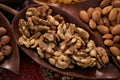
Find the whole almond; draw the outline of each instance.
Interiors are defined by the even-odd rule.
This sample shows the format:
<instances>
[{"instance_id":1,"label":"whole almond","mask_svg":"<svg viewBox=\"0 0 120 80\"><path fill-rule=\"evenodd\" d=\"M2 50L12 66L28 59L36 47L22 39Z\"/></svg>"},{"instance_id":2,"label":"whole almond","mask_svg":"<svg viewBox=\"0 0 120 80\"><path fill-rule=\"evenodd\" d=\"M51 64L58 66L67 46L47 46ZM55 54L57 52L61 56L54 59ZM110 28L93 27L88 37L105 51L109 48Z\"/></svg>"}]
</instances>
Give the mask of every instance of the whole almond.
<instances>
[{"instance_id":1,"label":"whole almond","mask_svg":"<svg viewBox=\"0 0 120 80\"><path fill-rule=\"evenodd\" d=\"M105 36L104 34L102 38L105 39L112 39L113 37L113 35L111 34L105 34Z\"/></svg>"},{"instance_id":2,"label":"whole almond","mask_svg":"<svg viewBox=\"0 0 120 80\"><path fill-rule=\"evenodd\" d=\"M113 6L107 6L103 8L102 13L104 15L106 15L112 10Z\"/></svg>"},{"instance_id":3,"label":"whole almond","mask_svg":"<svg viewBox=\"0 0 120 80\"><path fill-rule=\"evenodd\" d=\"M120 25L120 11L119 14L117 16L117 20L116 20L118 25L119 23Z\"/></svg>"},{"instance_id":4,"label":"whole almond","mask_svg":"<svg viewBox=\"0 0 120 80\"><path fill-rule=\"evenodd\" d=\"M99 25L98 27L97 25L97 29L100 33L104 34L108 34L109 32L109 28L103 25Z\"/></svg>"},{"instance_id":5,"label":"whole almond","mask_svg":"<svg viewBox=\"0 0 120 80\"><path fill-rule=\"evenodd\" d=\"M107 39L104 41L104 45L108 46L112 46L113 45L113 41L109 39Z\"/></svg>"},{"instance_id":6,"label":"whole almond","mask_svg":"<svg viewBox=\"0 0 120 80\"><path fill-rule=\"evenodd\" d=\"M95 22L99 21L99 20L101 16L101 12L98 10L94 10L94 12L92 14L92 18L94 21Z\"/></svg>"},{"instance_id":7,"label":"whole almond","mask_svg":"<svg viewBox=\"0 0 120 80\"><path fill-rule=\"evenodd\" d=\"M120 8L120 0L114 0L113 2L112 0L112 4L115 8L116 7Z\"/></svg>"},{"instance_id":8,"label":"whole almond","mask_svg":"<svg viewBox=\"0 0 120 80\"><path fill-rule=\"evenodd\" d=\"M101 9L102 8L108 5L109 5L110 1L111 0L103 0L100 4Z\"/></svg>"},{"instance_id":9,"label":"whole almond","mask_svg":"<svg viewBox=\"0 0 120 80\"><path fill-rule=\"evenodd\" d=\"M79 16L84 22L88 22L89 21L89 17L86 11L84 10L83 10L79 12Z\"/></svg>"},{"instance_id":10,"label":"whole almond","mask_svg":"<svg viewBox=\"0 0 120 80\"><path fill-rule=\"evenodd\" d=\"M120 56L120 52L119 48L115 47L111 47L109 48L112 54L116 56Z\"/></svg>"},{"instance_id":11,"label":"whole almond","mask_svg":"<svg viewBox=\"0 0 120 80\"><path fill-rule=\"evenodd\" d=\"M92 14L94 10L94 8L90 7L87 11L87 13L90 19L92 16Z\"/></svg>"},{"instance_id":12,"label":"whole almond","mask_svg":"<svg viewBox=\"0 0 120 80\"><path fill-rule=\"evenodd\" d=\"M96 29L96 23L91 19L90 18L89 25L91 29Z\"/></svg>"},{"instance_id":13,"label":"whole almond","mask_svg":"<svg viewBox=\"0 0 120 80\"><path fill-rule=\"evenodd\" d=\"M108 18L109 17L110 22L111 21L114 21L116 19L117 15L117 10L118 9L114 8L110 11Z\"/></svg>"},{"instance_id":14,"label":"whole almond","mask_svg":"<svg viewBox=\"0 0 120 80\"><path fill-rule=\"evenodd\" d=\"M120 42L120 35L119 37L118 35L114 37L113 40L114 43Z\"/></svg>"},{"instance_id":15,"label":"whole almond","mask_svg":"<svg viewBox=\"0 0 120 80\"><path fill-rule=\"evenodd\" d=\"M115 26L114 26L111 32L111 33L115 35L120 33L120 24L119 24Z\"/></svg>"},{"instance_id":16,"label":"whole almond","mask_svg":"<svg viewBox=\"0 0 120 80\"><path fill-rule=\"evenodd\" d=\"M103 17L103 22L105 26L109 27L110 25L110 23L107 17L105 17L107 16Z\"/></svg>"}]
</instances>

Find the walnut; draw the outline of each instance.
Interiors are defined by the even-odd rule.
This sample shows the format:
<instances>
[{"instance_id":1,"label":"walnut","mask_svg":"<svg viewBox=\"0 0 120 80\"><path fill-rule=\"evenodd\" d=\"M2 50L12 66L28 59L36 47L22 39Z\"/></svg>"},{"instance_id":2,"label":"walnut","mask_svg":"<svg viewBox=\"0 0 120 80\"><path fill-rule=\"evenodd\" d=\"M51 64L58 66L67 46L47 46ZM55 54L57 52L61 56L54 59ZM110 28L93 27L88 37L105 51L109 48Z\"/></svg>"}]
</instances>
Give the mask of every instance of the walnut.
<instances>
[{"instance_id":1,"label":"walnut","mask_svg":"<svg viewBox=\"0 0 120 80\"><path fill-rule=\"evenodd\" d=\"M1 37L1 43L2 45L6 45L6 44L10 43L10 37L6 35L5 35Z\"/></svg>"},{"instance_id":2,"label":"walnut","mask_svg":"<svg viewBox=\"0 0 120 80\"><path fill-rule=\"evenodd\" d=\"M1 52L6 56L10 55L12 51L12 47L8 45L6 45L1 48Z\"/></svg>"},{"instance_id":3,"label":"walnut","mask_svg":"<svg viewBox=\"0 0 120 80\"><path fill-rule=\"evenodd\" d=\"M27 9L26 14L27 17L34 16L39 16L40 14L40 13L36 7L31 7Z\"/></svg>"},{"instance_id":4,"label":"walnut","mask_svg":"<svg viewBox=\"0 0 120 80\"><path fill-rule=\"evenodd\" d=\"M0 27L0 36L1 36L5 35L7 31L4 27Z\"/></svg>"},{"instance_id":5,"label":"walnut","mask_svg":"<svg viewBox=\"0 0 120 80\"><path fill-rule=\"evenodd\" d=\"M105 50L101 47L97 47L96 49L97 53L97 57L96 57L98 62L99 62L100 65L105 66L105 64L109 62L109 59Z\"/></svg>"}]
</instances>

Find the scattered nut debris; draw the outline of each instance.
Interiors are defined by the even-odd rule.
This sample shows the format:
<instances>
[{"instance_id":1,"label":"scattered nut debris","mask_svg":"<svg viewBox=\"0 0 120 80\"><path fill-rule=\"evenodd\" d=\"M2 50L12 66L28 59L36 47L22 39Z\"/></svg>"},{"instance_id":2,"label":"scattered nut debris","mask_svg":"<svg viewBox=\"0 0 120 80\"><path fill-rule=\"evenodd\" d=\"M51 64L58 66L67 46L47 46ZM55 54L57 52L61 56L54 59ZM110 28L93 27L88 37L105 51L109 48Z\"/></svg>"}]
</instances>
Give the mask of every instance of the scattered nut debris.
<instances>
[{"instance_id":1,"label":"scattered nut debris","mask_svg":"<svg viewBox=\"0 0 120 80\"><path fill-rule=\"evenodd\" d=\"M115 56L118 61L119 59L120 58L116 56L114 52L115 52L116 49L117 48L118 48L117 51L120 50L120 45L119 47L120 43L120 0L102 0L98 7L94 8L90 7L87 11L83 10L82 9L79 13L82 13L83 11L85 12L81 15L82 14L79 14L80 19L84 21L85 23L87 22L92 30L93 30L97 29L102 35L104 45L108 47L113 55ZM86 17L88 19L90 20L88 21L86 20L85 22ZM83 17L86 16L85 18ZM115 48L113 47L117 47L116 48Z\"/></svg>"},{"instance_id":2,"label":"scattered nut debris","mask_svg":"<svg viewBox=\"0 0 120 80\"><path fill-rule=\"evenodd\" d=\"M104 67L107 62L108 64L109 60L106 52L103 47L98 47L96 46L94 41L89 39L90 36L88 32L85 30L81 28L76 26L75 24L66 22L62 16L58 14L53 16L52 14L52 9L47 5L42 5L44 6L32 7L28 8L26 11L26 19L20 19L19 22L19 30L21 34L18 41L20 45L24 45L27 49L28 48L36 49L38 54L41 58L43 58L47 59L50 64L56 66L56 67L61 69L72 68L77 64L79 66L83 68L96 66L99 68ZM99 66L97 65L98 63L99 65ZM50 10L51 12L49 12Z\"/></svg>"}]
</instances>

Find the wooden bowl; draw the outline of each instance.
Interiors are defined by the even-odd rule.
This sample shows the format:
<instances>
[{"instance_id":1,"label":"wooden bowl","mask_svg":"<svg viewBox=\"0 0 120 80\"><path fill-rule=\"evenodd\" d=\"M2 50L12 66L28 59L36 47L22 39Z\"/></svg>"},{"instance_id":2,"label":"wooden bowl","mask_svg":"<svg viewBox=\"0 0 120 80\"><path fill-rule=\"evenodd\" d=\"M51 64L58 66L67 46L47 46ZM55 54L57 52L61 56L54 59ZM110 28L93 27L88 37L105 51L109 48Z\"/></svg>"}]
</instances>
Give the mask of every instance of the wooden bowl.
<instances>
[{"instance_id":1,"label":"wooden bowl","mask_svg":"<svg viewBox=\"0 0 120 80\"><path fill-rule=\"evenodd\" d=\"M0 63L0 67L7 69L13 72L18 74L19 72L19 57L18 48L16 43L14 33L13 35L13 30L9 22L8 21L0 11L0 27L4 27L7 31L7 34L10 38L11 39L10 44L12 47L12 51L11 55L8 56L3 59L5 60Z\"/></svg>"},{"instance_id":2,"label":"wooden bowl","mask_svg":"<svg viewBox=\"0 0 120 80\"><path fill-rule=\"evenodd\" d=\"M62 74L65 75L81 78L90 79L116 79L120 78L120 73L118 69L112 64L111 63L111 62L108 63L105 68L98 69L94 68L86 68L84 69L76 66L74 69L64 69L66 70L59 69L51 65L47 62L46 62L38 56L37 52L35 52L31 49L25 48L24 46L20 46L18 42L18 40L21 34L20 33L18 29L19 26L18 25L19 19L24 18L25 18L25 13L27 8L32 7L31 6L24 8L24 9L17 13L13 21L12 25L14 32L16 40L20 48L35 61L39 64L51 70ZM91 5L90 6L95 6L93 7L97 6L97 4L99 0L96 0L93 4L91 3L88 4L88 2L93 1L91 0L87 0L89 1L85 3L85 2L78 4L72 4L70 8L68 5L60 5L48 4L51 6L49 7L53 9L53 15L58 14L59 14L65 18L65 21L73 23L82 28L83 28L88 31L90 35L90 39L94 40L98 47L99 46L104 47L104 46L101 40L102 40L101 36L96 32L92 32L88 27L88 25L84 23L79 19L78 15L78 11L83 9L87 9L89 7L89 4ZM34 5L34 7L40 6L38 5ZM84 8L83 5L86 5ZM81 4L81 8L80 6ZM77 8L78 7L80 8ZM109 53L108 54L109 56Z\"/></svg>"}]
</instances>

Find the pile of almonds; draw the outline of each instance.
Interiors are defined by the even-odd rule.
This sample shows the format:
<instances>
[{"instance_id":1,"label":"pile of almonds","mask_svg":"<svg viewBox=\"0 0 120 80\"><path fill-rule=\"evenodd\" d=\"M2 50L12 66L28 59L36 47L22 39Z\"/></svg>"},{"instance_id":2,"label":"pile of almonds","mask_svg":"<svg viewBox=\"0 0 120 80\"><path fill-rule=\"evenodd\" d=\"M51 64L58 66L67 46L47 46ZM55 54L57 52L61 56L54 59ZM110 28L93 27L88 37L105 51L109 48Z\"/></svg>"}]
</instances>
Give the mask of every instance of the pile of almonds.
<instances>
[{"instance_id":1,"label":"pile of almonds","mask_svg":"<svg viewBox=\"0 0 120 80\"><path fill-rule=\"evenodd\" d=\"M7 31L4 27L0 27L0 61L3 61L5 55L6 56L7 56L11 54L12 48L9 44L10 42L10 38L7 34L6 35Z\"/></svg>"},{"instance_id":2,"label":"pile of almonds","mask_svg":"<svg viewBox=\"0 0 120 80\"><path fill-rule=\"evenodd\" d=\"M106 45L114 56L115 56L119 63L120 63L120 0L102 0L102 1L98 7L94 8L90 7L87 11L83 10L80 11L79 14L80 19L84 21L86 23L88 23L90 28L94 30L97 29L102 35L104 45Z\"/></svg>"}]
</instances>

